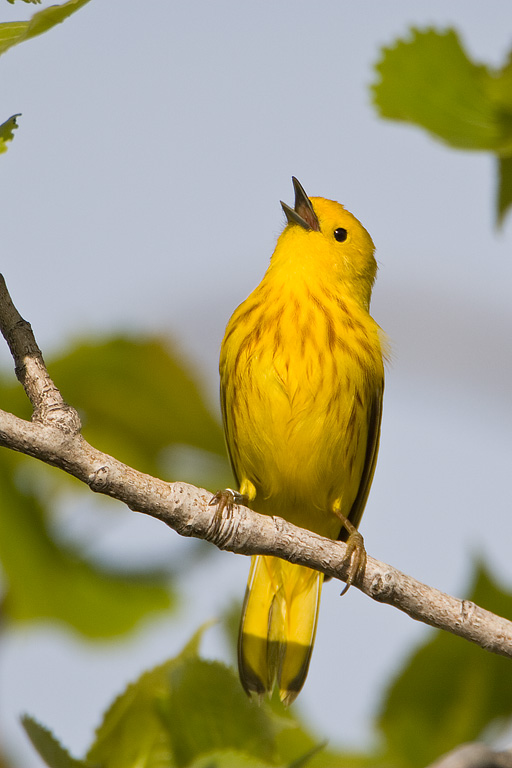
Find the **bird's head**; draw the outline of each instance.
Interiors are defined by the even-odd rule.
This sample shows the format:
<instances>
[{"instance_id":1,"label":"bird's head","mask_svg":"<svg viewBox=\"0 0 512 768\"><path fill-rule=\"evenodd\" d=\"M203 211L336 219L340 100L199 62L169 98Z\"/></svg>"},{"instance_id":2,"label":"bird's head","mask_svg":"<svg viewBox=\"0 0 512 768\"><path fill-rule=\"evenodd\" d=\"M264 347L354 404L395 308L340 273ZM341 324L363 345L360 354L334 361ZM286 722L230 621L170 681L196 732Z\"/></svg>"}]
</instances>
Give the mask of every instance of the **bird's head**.
<instances>
[{"instance_id":1,"label":"bird's head","mask_svg":"<svg viewBox=\"0 0 512 768\"><path fill-rule=\"evenodd\" d=\"M367 308L369 304L372 286L376 276L377 266L374 256L375 247L369 234L357 219L339 203L319 197L308 197L296 177L292 178L295 191L294 209L281 201L287 220L287 225L279 239L273 259L282 264L288 261L288 267L306 274L311 270L311 274L333 285L344 284L347 290Z\"/></svg>"}]
</instances>

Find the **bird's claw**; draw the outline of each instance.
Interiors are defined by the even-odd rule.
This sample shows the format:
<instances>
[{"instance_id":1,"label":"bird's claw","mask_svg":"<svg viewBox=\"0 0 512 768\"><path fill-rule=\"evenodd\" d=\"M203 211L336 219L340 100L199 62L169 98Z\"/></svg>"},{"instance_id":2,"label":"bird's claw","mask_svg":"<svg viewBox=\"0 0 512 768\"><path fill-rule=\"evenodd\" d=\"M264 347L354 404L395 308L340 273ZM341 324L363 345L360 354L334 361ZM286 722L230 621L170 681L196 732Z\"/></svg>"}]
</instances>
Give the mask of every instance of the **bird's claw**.
<instances>
[{"instance_id":1,"label":"bird's claw","mask_svg":"<svg viewBox=\"0 0 512 768\"><path fill-rule=\"evenodd\" d=\"M247 499L244 495L230 488L226 488L218 491L213 495L209 503L209 506L217 506L216 514L220 516L224 511L226 509L229 515L236 504L242 504Z\"/></svg>"},{"instance_id":2,"label":"bird's claw","mask_svg":"<svg viewBox=\"0 0 512 768\"><path fill-rule=\"evenodd\" d=\"M355 529L349 536L347 542L346 560L349 562L349 567L345 586L341 593L341 597L346 593L351 585L357 580L364 575L367 559L367 554L365 549L363 536Z\"/></svg>"}]
</instances>

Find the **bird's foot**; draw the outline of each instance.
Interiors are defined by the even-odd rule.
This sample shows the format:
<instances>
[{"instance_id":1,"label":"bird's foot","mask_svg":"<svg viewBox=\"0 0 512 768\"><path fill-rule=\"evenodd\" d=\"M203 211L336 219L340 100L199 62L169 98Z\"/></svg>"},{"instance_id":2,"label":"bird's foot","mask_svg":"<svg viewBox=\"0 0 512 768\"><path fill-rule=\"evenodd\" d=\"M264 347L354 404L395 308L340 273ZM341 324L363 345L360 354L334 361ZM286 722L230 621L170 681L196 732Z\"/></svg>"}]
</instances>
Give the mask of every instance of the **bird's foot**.
<instances>
[{"instance_id":1,"label":"bird's foot","mask_svg":"<svg viewBox=\"0 0 512 768\"><path fill-rule=\"evenodd\" d=\"M334 502L333 511L340 520L343 527L348 533L346 554L345 558L348 563L348 567L346 585L341 594L342 597L353 583L364 575L367 559L367 554L365 549L363 536L359 532L352 522L340 511L341 504L339 499Z\"/></svg>"},{"instance_id":2,"label":"bird's foot","mask_svg":"<svg viewBox=\"0 0 512 768\"><path fill-rule=\"evenodd\" d=\"M228 514L232 511L234 506L238 504L242 504L247 501L247 497L243 494L232 489L227 488L218 491L213 495L209 503L209 506L217 506L216 514L220 516L226 508Z\"/></svg>"},{"instance_id":3,"label":"bird's foot","mask_svg":"<svg viewBox=\"0 0 512 768\"><path fill-rule=\"evenodd\" d=\"M354 528L350 533L347 542L347 546L346 559L349 563L349 567L346 581L346 585L342 591L341 596L345 594L353 583L364 575L367 559L367 554L365 549L363 536Z\"/></svg>"}]
</instances>

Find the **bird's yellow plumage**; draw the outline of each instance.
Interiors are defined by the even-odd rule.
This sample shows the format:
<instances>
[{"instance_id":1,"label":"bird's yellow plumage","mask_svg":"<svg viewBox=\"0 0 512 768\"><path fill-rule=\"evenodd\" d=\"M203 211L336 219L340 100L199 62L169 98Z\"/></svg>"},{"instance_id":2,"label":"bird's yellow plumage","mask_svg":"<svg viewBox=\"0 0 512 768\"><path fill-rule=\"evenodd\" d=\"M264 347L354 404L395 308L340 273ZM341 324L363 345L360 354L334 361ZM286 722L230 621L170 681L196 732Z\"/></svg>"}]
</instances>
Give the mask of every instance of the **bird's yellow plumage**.
<instances>
[{"instance_id":1,"label":"bird's yellow plumage","mask_svg":"<svg viewBox=\"0 0 512 768\"><path fill-rule=\"evenodd\" d=\"M261 283L231 316L222 345L220 361L222 407L227 445L239 489L253 509L261 513L276 515L330 538L347 540L354 556L354 577L365 561L364 545L357 531L374 473L378 447L384 375L379 327L369 315L370 295L377 270L372 239L356 218L336 202L320 198L308 198L298 181L294 178L296 197L294 210L282 204L288 220ZM264 694L278 684L282 700L289 704L299 692L306 678L315 633L323 575L269 556L252 558L240 632L239 667L242 684L248 693Z\"/></svg>"}]
</instances>

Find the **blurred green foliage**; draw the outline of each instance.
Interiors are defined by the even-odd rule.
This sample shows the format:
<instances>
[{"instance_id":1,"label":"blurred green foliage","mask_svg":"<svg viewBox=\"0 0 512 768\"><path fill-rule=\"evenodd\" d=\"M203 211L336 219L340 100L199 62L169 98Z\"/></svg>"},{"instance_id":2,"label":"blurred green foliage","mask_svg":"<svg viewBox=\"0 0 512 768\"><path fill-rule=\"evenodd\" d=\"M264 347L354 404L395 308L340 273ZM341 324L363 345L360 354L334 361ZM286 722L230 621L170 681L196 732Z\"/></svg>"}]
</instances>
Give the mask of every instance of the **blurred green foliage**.
<instances>
[{"instance_id":1,"label":"blurred green foliage","mask_svg":"<svg viewBox=\"0 0 512 768\"><path fill-rule=\"evenodd\" d=\"M0 566L2 570L2 619L5 626L14 622L56 621L90 638L103 638L118 635L130 630L145 617L152 613L170 610L174 602L173 590L168 575L152 572L119 572L88 560L80 550L62 542L49 524L51 517L51 503L44 493L34 493L16 482L16 460L4 449L0 451Z\"/></svg>"},{"instance_id":2,"label":"blurred green foliage","mask_svg":"<svg viewBox=\"0 0 512 768\"><path fill-rule=\"evenodd\" d=\"M399 675L392 683L383 703L378 722L386 747L386 754L392 766L413 768L427 765L436 758L460 744L484 738L487 733L496 735L499 730L509 728L512 722L512 664L510 659L486 652L477 646L445 632L434 632L431 639L415 652ZM496 614L512 620L512 593L497 584L480 562L475 568L473 584L469 591L469 599Z\"/></svg>"},{"instance_id":3,"label":"blurred green foliage","mask_svg":"<svg viewBox=\"0 0 512 768\"><path fill-rule=\"evenodd\" d=\"M487 151L496 155L498 168L497 221L501 223L512 202L512 51L503 67L497 70L472 62L464 50L455 30L451 29L441 32L432 29L422 30L412 29L408 39L396 41L392 47L384 48L376 68L379 79L373 86L374 103L382 117L411 123L420 126L445 143L457 149Z\"/></svg>"},{"instance_id":4,"label":"blurred green foliage","mask_svg":"<svg viewBox=\"0 0 512 768\"><path fill-rule=\"evenodd\" d=\"M63 541L55 522L54 510L62 503L62 494L87 494L91 504L100 503L84 486L64 474L24 456L0 449L0 565L3 575L2 615L4 622L55 620L90 638L105 638L129 631L150 614L170 610L174 603L174 587L168 569L165 573L152 570L115 570L91 560L79 546ZM221 426L209 411L193 378L162 339L114 339L80 344L49 363L49 369L65 398L79 410L84 422L84 436L95 446L148 473L161 476L173 468L165 449L184 446L216 459L209 462L195 462L192 480L199 484L212 480L214 488L221 487L229 477ZM7 376L0 380L0 403L3 408L25 418L30 418L30 405L20 385ZM218 470L212 477L212 467Z\"/></svg>"},{"instance_id":5,"label":"blurred green foliage","mask_svg":"<svg viewBox=\"0 0 512 768\"><path fill-rule=\"evenodd\" d=\"M347 763L347 754L327 751L278 700L261 704L247 699L234 672L221 663L202 659L197 652L201 629L178 656L145 673L119 696L108 710L83 761L75 761L49 731L30 717L24 717L23 722L31 741L50 768L90 768L95 765L104 768L233 768L269 768L273 766L287 767L336 768L357 763Z\"/></svg>"},{"instance_id":6,"label":"blurred green foliage","mask_svg":"<svg viewBox=\"0 0 512 768\"><path fill-rule=\"evenodd\" d=\"M52 734L30 718L25 718L24 723L32 742L50 768L86 768L92 766L107 768L207 768L259 768L305 766L312 768L420 768L461 743L475 741L512 723L512 667L510 660L493 654L448 633L437 631L407 660L385 694L375 726L380 737L374 748L358 753L328 748L298 716L295 709L286 710L277 697L260 704L249 700L244 694L234 671L219 662L202 659L199 655L200 630L178 656L145 673L119 696L107 711L83 762L64 762L71 759ZM477 564L470 599L512 620L512 595L497 584L482 565Z\"/></svg>"}]
</instances>

